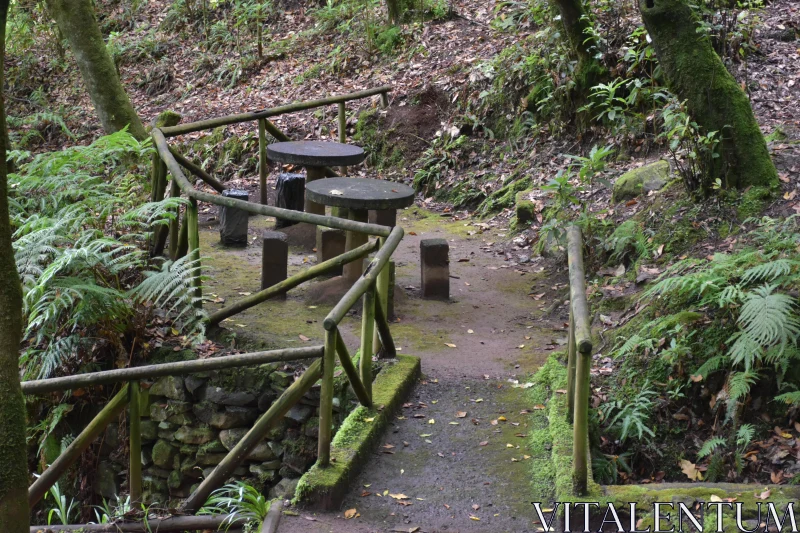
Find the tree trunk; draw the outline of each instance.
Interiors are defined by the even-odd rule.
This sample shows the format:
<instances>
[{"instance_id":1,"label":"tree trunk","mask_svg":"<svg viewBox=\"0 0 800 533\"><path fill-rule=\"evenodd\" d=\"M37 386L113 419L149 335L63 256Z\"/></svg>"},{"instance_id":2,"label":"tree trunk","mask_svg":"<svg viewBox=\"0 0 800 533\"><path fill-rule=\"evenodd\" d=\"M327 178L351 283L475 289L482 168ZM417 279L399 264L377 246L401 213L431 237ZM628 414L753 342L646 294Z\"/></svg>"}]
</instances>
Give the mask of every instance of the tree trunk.
<instances>
[{"instance_id":1,"label":"tree trunk","mask_svg":"<svg viewBox=\"0 0 800 533\"><path fill-rule=\"evenodd\" d=\"M401 11L400 0L386 0L387 6L387 12L389 23L395 25L399 24L401 21Z\"/></svg>"},{"instance_id":2,"label":"tree trunk","mask_svg":"<svg viewBox=\"0 0 800 533\"><path fill-rule=\"evenodd\" d=\"M578 60L576 72L576 83L578 90L586 95L591 87L597 84L604 73L604 69L596 58L598 44L592 33L590 33L591 23L584 10L582 0L551 0L551 4L556 8L561 18L567 39L573 52Z\"/></svg>"},{"instance_id":3,"label":"tree trunk","mask_svg":"<svg viewBox=\"0 0 800 533\"><path fill-rule=\"evenodd\" d=\"M121 83L113 61L107 49L96 19L91 0L46 0L47 7L62 33L66 36L92 101L105 131L110 134L129 126L129 132L140 141L146 138L147 134Z\"/></svg>"},{"instance_id":4,"label":"tree trunk","mask_svg":"<svg viewBox=\"0 0 800 533\"><path fill-rule=\"evenodd\" d=\"M22 329L22 291L13 254L9 214L6 157L6 135L0 135L0 524L5 533L29 533L29 510L27 498L28 475L25 430L25 407L20 385L18 360ZM5 32L9 0L0 0L0 131L6 128L3 88L4 84Z\"/></svg>"},{"instance_id":5,"label":"tree trunk","mask_svg":"<svg viewBox=\"0 0 800 533\"><path fill-rule=\"evenodd\" d=\"M696 123L706 132L718 131L721 137L720 157L716 159L712 178L720 177L727 188L745 188L751 186L773 186L777 184L777 173L747 96L716 54L708 37L698 32L698 19L685 0L639 0L639 6L645 25L652 40L660 64L666 75L669 88L682 100L686 101L689 112Z\"/></svg>"}]
</instances>

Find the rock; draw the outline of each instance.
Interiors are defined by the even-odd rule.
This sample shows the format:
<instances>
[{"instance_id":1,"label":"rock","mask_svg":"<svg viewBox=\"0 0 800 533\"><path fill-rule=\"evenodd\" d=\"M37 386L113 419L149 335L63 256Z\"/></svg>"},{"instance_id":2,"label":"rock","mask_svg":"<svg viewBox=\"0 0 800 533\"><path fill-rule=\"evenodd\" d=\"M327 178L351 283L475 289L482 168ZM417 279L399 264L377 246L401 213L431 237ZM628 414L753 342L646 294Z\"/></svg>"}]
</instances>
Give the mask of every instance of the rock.
<instances>
[{"instance_id":1,"label":"rock","mask_svg":"<svg viewBox=\"0 0 800 533\"><path fill-rule=\"evenodd\" d=\"M162 479L152 476L148 475L144 475L142 479L142 486L145 491L156 493L166 494L168 491L168 487L166 481ZM151 500L154 501L165 501L165 498L160 500Z\"/></svg>"},{"instance_id":2,"label":"rock","mask_svg":"<svg viewBox=\"0 0 800 533\"><path fill-rule=\"evenodd\" d=\"M170 489L174 490L180 488L182 480L181 473L176 470L171 472L167 479L167 485Z\"/></svg>"},{"instance_id":3,"label":"rock","mask_svg":"<svg viewBox=\"0 0 800 533\"><path fill-rule=\"evenodd\" d=\"M168 442L166 440L160 439L155 444L152 451L152 458L155 465L164 468L172 468L174 458L177 456L178 450Z\"/></svg>"},{"instance_id":4,"label":"rock","mask_svg":"<svg viewBox=\"0 0 800 533\"><path fill-rule=\"evenodd\" d=\"M158 438L173 441L175 432L179 426L166 422L162 422L158 424Z\"/></svg>"},{"instance_id":5,"label":"rock","mask_svg":"<svg viewBox=\"0 0 800 533\"><path fill-rule=\"evenodd\" d=\"M164 396L173 400L185 401L189 400L189 396L184 385L184 379L178 376L166 376L157 380L153 386L149 390L150 394L156 396Z\"/></svg>"},{"instance_id":6,"label":"rock","mask_svg":"<svg viewBox=\"0 0 800 533\"><path fill-rule=\"evenodd\" d=\"M175 424L184 425L183 420L187 418L192 407L192 403L181 401L169 400L165 403L161 402L152 404L150 410L150 415L151 419L161 422L166 421Z\"/></svg>"},{"instance_id":7,"label":"rock","mask_svg":"<svg viewBox=\"0 0 800 533\"><path fill-rule=\"evenodd\" d=\"M112 451L114 451L118 448L120 444L119 431L119 424L109 424L106 428L104 432L103 441L103 447Z\"/></svg>"},{"instance_id":8,"label":"rock","mask_svg":"<svg viewBox=\"0 0 800 533\"><path fill-rule=\"evenodd\" d=\"M180 472L181 476L195 480L202 478L202 470L198 467L198 463L196 457L189 457L183 460L180 466Z\"/></svg>"},{"instance_id":9,"label":"rock","mask_svg":"<svg viewBox=\"0 0 800 533\"><path fill-rule=\"evenodd\" d=\"M279 442L275 441L270 441L269 440L268 445L271 449L276 457L278 458L282 457L282 456L284 452L284 448Z\"/></svg>"},{"instance_id":10,"label":"rock","mask_svg":"<svg viewBox=\"0 0 800 533\"><path fill-rule=\"evenodd\" d=\"M308 420L304 426L304 435L313 439L317 439L319 434L319 417L313 417Z\"/></svg>"},{"instance_id":11,"label":"rock","mask_svg":"<svg viewBox=\"0 0 800 533\"><path fill-rule=\"evenodd\" d=\"M308 420L312 413L312 409L304 405L296 404L286 413L285 418L286 418L299 424L303 424L307 420Z\"/></svg>"},{"instance_id":12,"label":"rock","mask_svg":"<svg viewBox=\"0 0 800 533\"><path fill-rule=\"evenodd\" d=\"M248 460L257 461L269 461L275 459L275 455L270 448L266 442L260 442L251 452L247 457Z\"/></svg>"},{"instance_id":13,"label":"rock","mask_svg":"<svg viewBox=\"0 0 800 533\"><path fill-rule=\"evenodd\" d=\"M157 439L158 426L157 422L153 420L141 420L140 425L140 432L142 440L146 442L153 441Z\"/></svg>"},{"instance_id":14,"label":"rock","mask_svg":"<svg viewBox=\"0 0 800 533\"><path fill-rule=\"evenodd\" d=\"M223 453L227 451L223 444L218 440L214 440L201 446L199 450L200 452L209 453Z\"/></svg>"},{"instance_id":15,"label":"rock","mask_svg":"<svg viewBox=\"0 0 800 533\"><path fill-rule=\"evenodd\" d=\"M202 422L214 428L221 429L227 429L237 427L248 426L257 418L258 413L255 409L244 407L228 406L221 410L214 404L207 402L203 402L200 404L196 404L193 409L195 416Z\"/></svg>"},{"instance_id":16,"label":"rock","mask_svg":"<svg viewBox=\"0 0 800 533\"><path fill-rule=\"evenodd\" d=\"M227 453L215 453L203 452L202 450L198 452L196 458L199 465L207 466L212 465L216 466L226 457Z\"/></svg>"},{"instance_id":17,"label":"rock","mask_svg":"<svg viewBox=\"0 0 800 533\"><path fill-rule=\"evenodd\" d=\"M263 485L272 482L275 478L277 474L277 469L272 469L266 468L262 465L250 465L249 470L250 474L255 475L259 483Z\"/></svg>"},{"instance_id":18,"label":"rock","mask_svg":"<svg viewBox=\"0 0 800 533\"><path fill-rule=\"evenodd\" d=\"M216 435L214 431L209 428L194 428L187 426L183 426L177 430L175 434L175 439L182 443L195 445L204 444L213 440Z\"/></svg>"},{"instance_id":19,"label":"rock","mask_svg":"<svg viewBox=\"0 0 800 533\"><path fill-rule=\"evenodd\" d=\"M181 121L182 117L179 113L171 110L165 110L160 113L155 117L151 123L151 125L161 128L164 127L169 127L177 125Z\"/></svg>"},{"instance_id":20,"label":"rock","mask_svg":"<svg viewBox=\"0 0 800 533\"><path fill-rule=\"evenodd\" d=\"M283 439L286 433L288 425L288 422L285 418L281 417L275 424L271 430L267 434L267 439L271 441L279 441Z\"/></svg>"},{"instance_id":21,"label":"rock","mask_svg":"<svg viewBox=\"0 0 800 533\"><path fill-rule=\"evenodd\" d=\"M260 412L266 412L272 404L277 396L273 391L270 390L260 395L258 399L257 405Z\"/></svg>"},{"instance_id":22,"label":"rock","mask_svg":"<svg viewBox=\"0 0 800 533\"><path fill-rule=\"evenodd\" d=\"M111 464L106 461L101 461L97 467L94 488L95 493L108 500L112 500L116 499L119 493L119 485L116 473Z\"/></svg>"},{"instance_id":23,"label":"rock","mask_svg":"<svg viewBox=\"0 0 800 533\"><path fill-rule=\"evenodd\" d=\"M524 225L528 225L536 220L536 205L530 198L531 190L517 192L515 206L516 223L517 227Z\"/></svg>"},{"instance_id":24,"label":"rock","mask_svg":"<svg viewBox=\"0 0 800 533\"><path fill-rule=\"evenodd\" d=\"M290 499L294 497L295 492L299 479L288 479L284 478L269 491L269 497L273 498Z\"/></svg>"},{"instance_id":25,"label":"rock","mask_svg":"<svg viewBox=\"0 0 800 533\"><path fill-rule=\"evenodd\" d=\"M230 451L244 436L249 430L245 428L235 428L231 429L222 430L219 434L219 438L226 450Z\"/></svg>"},{"instance_id":26,"label":"rock","mask_svg":"<svg viewBox=\"0 0 800 533\"><path fill-rule=\"evenodd\" d=\"M229 451L233 449L236 445L249 430L242 428L235 428L237 429L224 430L220 432L220 439L223 445ZM267 443L262 441L248 454L247 459L260 462L272 460L276 457L272 450Z\"/></svg>"},{"instance_id":27,"label":"rock","mask_svg":"<svg viewBox=\"0 0 800 533\"><path fill-rule=\"evenodd\" d=\"M152 464L152 449L148 447L143 447L141 451L141 457L142 467L146 467Z\"/></svg>"},{"instance_id":28,"label":"rock","mask_svg":"<svg viewBox=\"0 0 800 533\"><path fill-rule=\"evenodd\" d=\"M266 462L261 465L260 465L263 469L270 470L277 470L282 466L282 462L278 459Z\"/></svg>"},{"instance_id":29,"label":"rock","mask_svg":"<svg viewBox=\"0 0 800 533\"><path fill-rule=\"evenodd\" d=\"M283 464L298 474L302 475L315 460L315 458L299 453L295 454L286 452L283 459Z\"/></svg>"},{"instance_id":30,"label":"rock","mask_svg":"<svg viewBox=\"0 0 800 533\"><path fill-rule=\"evenodd\" d=\"M281 371L276 371L270 374L270 381L274 384L283 389L289 386L294 380L294 376L293 374Z\"/></svg>"},{"instance_id":31,"label":"rock","mask_svg":"<svg viewBox=\"0 0 800 533\"><path fill-rule=\"evenodd\" d=\"M669 161L661 160L629 171L620 176L613 185L612 202L619 202L632 199L640 195L659 190L665 186L669 179L670 169Z\"/></svg>"},{"instance_id":32,"label":"rock","mask_svg":"<svg viewBox=\"0 0 800 533\"><path fill-rule=\"evenodd\" d=\"M207 385L200 388L198 394L198 398L202 401L207 401L218 404L234 406L246 406L256 403L256 396L248 392L229 392L217 386Z\"/></svg>"},{"instance_id":33,"label":"rock","mask_svg":"<svg viewBox=\"0 0 800 533\"><path fill-rule=\"evenodd\" d=\"M197 376L192 375L185 378L184 382L185 386L189 393L193 394L202 386L206 383L206 380L197 377Z\"/></svg>"}]
</instances>

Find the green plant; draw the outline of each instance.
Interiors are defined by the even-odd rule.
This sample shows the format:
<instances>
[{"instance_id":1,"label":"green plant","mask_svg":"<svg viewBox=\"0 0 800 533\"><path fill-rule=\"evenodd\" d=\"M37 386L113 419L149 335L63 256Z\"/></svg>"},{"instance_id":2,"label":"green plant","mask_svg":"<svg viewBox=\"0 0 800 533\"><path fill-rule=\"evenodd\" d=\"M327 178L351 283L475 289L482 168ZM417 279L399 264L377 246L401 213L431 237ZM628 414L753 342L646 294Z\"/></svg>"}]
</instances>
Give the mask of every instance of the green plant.
<instances>
[{"instance_id":1,"label":"green plant","mask_svg":"<svg viewBox=\"0 0 800 533\"><path fill-rule=\"evenodd\" d=\"M214 491L198 513L208 515L229 515L230 520L226 526L230 527L234 518L243 518L248 520L248 531L257 531L269 511L270 503L259 490L244 482L237 481Z\"/></svg>"},{"instance_id":2,"label":"green plant","mask_svg":"<svg viewBox=\"0 0 800 533\"><path fill-rule=\"evenodd\" d=\"M77 371L86 363L110 365L118 359L127 363L144 345L138 341L153 309L149 296L157 293L159 304L171 307L178 317L176 324L187 328L189 336L202 333L199 317L182 291L198 273L185 263L172 264L150 279L145 275L145 287L136 289L148 264L145 248L152 228L171 221L185 202L175 197L156 203L145 202L144 162L151 152L148 142L140 143L125 131L98 139L90 145L39 155L29 160L27 153L17 152L12 154L20 165L19 173L9 175L11 220L15 228L14 239L15 259L23 285L25 326L25 349L19 361L25 376L47 378L59 371ZM155 293L152 285L156 280L171 288L169 292Z\"/></svg>"},{"instance_id":3,"label":"green plant","mask_svg":"<svg viewBox=\"0 0 800 533\"><path fill-rule=\"evenodd\" d=\"M655 390L650 387L650 383L646 380L639 391L630 399L619 399L607 402L600 407L607 427L618 435L620 442L625 442L629 437L634 437L639 441L646 441L656 436L654 431L648 426L654 404L653 398L658 396Z\"/></svg>"},{"instance_id":4,"label":"green plant","mask_svg":"<svg viewBox=\"0 0 800 533\"><path fill-rule=\"evenodd\" d=\"M132 510L133 510L133 506L131 504L130 495L128 495L125 500L117 498L112 502L110 502L103 497L103 504L98 506L94 506L94 511L97 524L108 524L122 518Z\"/></svg>"},{"instance_id":5,"label":"green plant","mask_svg":"<svg viewBox=\"0 0 800 533\"><path fill-rule=\"evenodd\" d=\"M622 262L632 260L634 261L640 258L648 256L650 252L650 245L646 236L640 224L630 218L618 226L613 232L604 242L604 247L610 254L609 260L614 263Z\"/></svg>"},{"instance_id":6,"label":"green plant","mask_svg":"<svg viewBox=\"0 0 800 533\"><path fill-rule=\"evenodd\" d=\"M721 372L725 374L722 391L717 395L716 407L727 406L725 421L732 421L736 428L755 385L769 379L776 391L795 388L797 384L784 380L794 361L800 357L800 316L795 297L788 293L800 280L800 260L797 255L797 243L800 237L795 216L782 221L765 218L759 221L746 246L732 254L717 253L709 259L686 259L678 262L668 269L654 286L645 293L644 300L666 305L666 309L696 309L707 316L702 330L705 336L713 335L724 340L725 351L712 351L692 372L695 380L706 380L712 374ZM793 391L776 396L775 400L792 402L799 395ZM674 316L669 314L659 320L665 321Z\"/></svg>"},{"instance_id":7,"label":"green plant","mask_svg":"<svg viewBox=\"0 0 800 533\"><path fill-rule=\"evenodd\" d=\"M66 525L71 523L71 519L75 511L79 509L78 503L72 497L67 503L67 496L61 492L60 487L57 481L48 491L45 496L46 501L48 496L54 500L54 507L50 508L47 514L47 521L48 525L55 525L54 517L62 525Z\"/></svg>"},{"instance_id":8,"label":"green plant","mask_svg":"<svg viewBox=\"0 0 800 533\"><path fill-rule=\"evenodd\" d=\"M703 132L696 122L692 121L686 109L685 104L672 99L664 108L661 113L663 124L662 132L659 137L667 142L668 149L678 171L682 178L687 190L701 194L705 196L714 188L722 185L715 174L716 165L715 160L720 157L718 147L720 140L719 132Z\"/></svg>"}]
</instances>

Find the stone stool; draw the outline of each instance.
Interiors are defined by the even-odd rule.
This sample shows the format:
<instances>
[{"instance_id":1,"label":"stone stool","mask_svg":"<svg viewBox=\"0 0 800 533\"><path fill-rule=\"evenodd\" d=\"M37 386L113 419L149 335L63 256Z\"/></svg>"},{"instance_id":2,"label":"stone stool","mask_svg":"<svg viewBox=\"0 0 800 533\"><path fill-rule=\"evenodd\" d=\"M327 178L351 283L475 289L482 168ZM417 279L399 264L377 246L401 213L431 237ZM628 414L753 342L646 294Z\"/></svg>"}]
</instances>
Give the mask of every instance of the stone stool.
<instances>
[{"instance_id":1,"label":"stone stool","mask_svg":"<svg viewBox=\"0 0 800 533\"><path fill-rule=\"evenodd\" d=\"M317 264L333 258L344 253L346 244L346 232L343 230L318 226L316 236ZM339 267L337 270L332 272L333 275L341 275L343 267Z\"/></svg>"},{"instance_id":2,"label":"stone stool","mask_svg":"<svg viewBox=\"0 0 800 533\"><path fill-rule=\"evenodd\" d=\"M222 206L220 217L220 240L223 245L234 246L247 246L247 237L249 213L243 210L224 206ZM249 195L247 191L241 190L223 190L224 197L245 201L249 201Z\"/></svg>"},{"instance_id":3,"label":"stone stool","mask_svg":"<svg viewBox=\"0 0 800 533\"><path fill-rule=\"evenodd\" d=\"M305 183L305 177L303 174L289 173L280 173L277 179L275 205L276 207L299 211L304 211ZM280 219L276 219L275 228L280 229L296 224L296 222Z\"/></svg>"},{"instance_id":4,"label":"stone stool","mask_svg":"<svg viewBox=\"0 0 800 533\"><path fill-rule=\"evenodd\" d=\"M450 284L449 279L449 246L446 240L441 238L423 239L420 243L420 253L421 275L422 293L424 298L448 300Z\"/></svg>"},{"instance_id":5,"label":"stone stool","mask_svg":"<svg viewBox=\"0 0 800 533\"><path fill-rule=\"evenodd\" d=\"M267 230L262 233L262 259L261 290L265 289L287 279L288 273L288 239L285 233ZM275 298L286 299L286 293L285 292Z\"/></svg>"}]
</instances>

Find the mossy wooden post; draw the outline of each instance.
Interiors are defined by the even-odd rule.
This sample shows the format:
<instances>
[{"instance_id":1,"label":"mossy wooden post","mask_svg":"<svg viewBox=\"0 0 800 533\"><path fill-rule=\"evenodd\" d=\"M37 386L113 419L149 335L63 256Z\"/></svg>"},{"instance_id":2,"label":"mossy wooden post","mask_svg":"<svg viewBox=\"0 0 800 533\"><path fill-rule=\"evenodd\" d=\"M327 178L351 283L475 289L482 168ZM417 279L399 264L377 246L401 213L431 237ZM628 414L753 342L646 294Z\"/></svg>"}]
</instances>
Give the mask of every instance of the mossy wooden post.
<instances>
[{"instance_id":1,"label":"mossy wooden post","mask_svg":"<svg viewBox=\"0 0 800 533\"><path fill-rule=\"evenodd\" d=\"M576 360L573 429L573 486L576 495L581 496L586 494L588 483L588 424L589 384L592 345L588 303L586 298L585 275L583 260L583 243L580 229L576 226L568 228L568 254L570 289L570 304L573 311L572 315L575 347L578 353Z\"/></svg>"},{"instance_id":2,"label":"mossy wooden post","mask_svg":"<svg viewBox=\"0 0 800 533\"><path fill-rule=\"evenodd\" d=\"M386 92L382 92L380 96L381 100L381 107L385 109L386 108L388 108L389 104L388 93Z\"/></svg>"},{"instance_id":3,"label":"mossy wooden post","mask_svg":"<svg viewBox=\"0 0 800 533\"><path fill-rule=\"evenodd\" d=\"M140 390L138 381L132 381L129 385L130 400L129 403L129 461L128 482L130 499L133 504L141 501L142 487L142 469L141 446L141 429L140 394Z\"/></svg>"},{"instance_id":4,"label":"mossy wooden post","mask_svg":"<svg viewBox=\"0 0 800 533\"><path fill-rule=\"evenodd\" d=\"M178 238L178 243L177 247L176 254L172 259L178 259L182 258L187 254L188 250L188 227L186 214L183 215L181 223Z\"/></svg>"},{"instance_id":5,"label":"mossy wooden post","mask_svg":"<svg viewBox=\"0 0 800 533\"><path fill-rule=\"evenodd\" d=\"M128 385L126 384L109 402L76 438L72 442L67 448L34 482L28 489L28 500L31 507L38 503L51 487L56 483L66 470L78 460L80 456L105 429L108 425L124 408L128 401Z\"/></svg>"},{"instance_id":6,"label":"mossy wooden post","mask_svg":"<svg viewBox=\"0 0 800 533\"><path fill-rule=\"evenodd\" d=\"M369 396L372 397L372 371L373 337L375 333L375 287L374 285L365 292L363 297L361 341L360 350L361 355L359 363L360 378Z\"/></svg>"},{"instance_id":7,"label":"mossy wooden post","mask_svg":"<svg viewBox=\"0 0 800 533\"><path fill-rule=\"evenodd\" d=\"M338 135L340 143L345 144L347 139L346 138L346 107L344 102L340 102L338 105ZM342 176L346 176L347 170L345 166L340 166L339 170Z\"/></svg>"},{"instance_id":8,"label":"mossy wooden post","mask_svg":"<svg viewBox=\"0 0 800 533\"><path fill-rule=\"evenodd\" d=\"M376 282L375 291L376 289L375 305L380 307L384 317L388 317L388 306L391 274L390 269L390 263L387 263L379 273ZM380 335L376 327L373 338L373 350L380 355L386 355L386 350L383 350L380 340ZM385 244L386 238L382 237L378 239L379 241L380 248Z\"/></svg>"},{"instance_id":9,"label":"mossy wooden post","mask_svg":"<svg viewBox=\"0 0 800 533\"><path fill-rule=\"evenodd\" d=\"M199 220L197 200L191 197L186 210L186 223L188 235L188 250L191 255L192 266L195 270L195 274L192 281L192 285L194 288L194 306L198 308L202 308L202 284L200 262L199 222Z\"/></svg>"},{"instance_id":10,"label":"mossy wooden post","mask_svg":"<svg viewBox=\"0 0 800 533\"><path fill-rule=\"evenodd\" d=\"M668 86L681 101L686 101L689 113L705 133L716 131L721 136L720 156L714 160L713 178L720 177L725 187L742 189L752 186L772 187L778 184L777 173L768 151L763 135L755 118L748 97L714 51L709 38L705 33L698 32L699 20L687 0L639 0L639 7L659 61L666 75Z\"/></svg>"},{"instance_id":11,"label":"mossy wooden post","mask_svg":"<svg viewBox=\"0 0 800 533\"><path fill-rule=\"evenodd\" d=\"M567 380L567 419L571 424L573 421L574 413L573 413L575 402L575 382L576 360L575 337L575 331L572 304L570 301L569 320L568 347Z\"/></svg>"},{"instance_id":12,"label":"mossy wooden post","mask_svg":"<svg viewBox=\"0 0 800 533\"><path fill-rule=\"evenodd\" d=\"M169 224L169 255L174 260L177 253L180 229L181 213L180 207L177 207L174 213L174 217ZM180 189L175 180L172 180L170 195L172 198L176 198L180 197Z\"/></svg>"},{"instance_id":13,"label":"mossy wooden post","mask_svg":"<svg viewBox=\"0 0 800 533\"><path fill-rule=\"evenodd\" d=\"M328 467L330 460L330 446L332 434L333 415L334 373L336 345L336 338L338 334L338 327L326 331L324 354L322 360L322 370L319 415L318 448L318 464L322 467Z\"/></svg>"},{"instance_id":14,"label":"mossy wooden post","mask_svg":"<svg viewBox=\"0 0 800 533\"><path fill-rule=\"evenodd\" d=\"M342 366L360 403L366 407L371 408L372 404L371 396L367 391L359 375L358 371L353 364L346 346L337 328L336 349Z\"/></svg>"},{"instance_id":15,"label":"mossy wooden post","mask_svg":"<svg viewBox=\"0 0 800 533\"><path fill-rule=\"evenodd\" d=\"M266 130L266 119L263 118L258 120L259 152L259 173L260 195L260 202L263 206L268 204L267 174L268 168Z\"/></svg>"}]
</instances>

